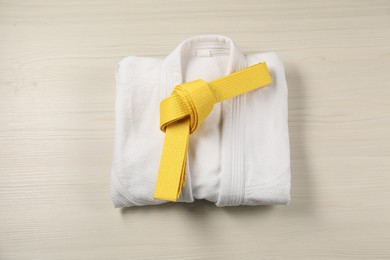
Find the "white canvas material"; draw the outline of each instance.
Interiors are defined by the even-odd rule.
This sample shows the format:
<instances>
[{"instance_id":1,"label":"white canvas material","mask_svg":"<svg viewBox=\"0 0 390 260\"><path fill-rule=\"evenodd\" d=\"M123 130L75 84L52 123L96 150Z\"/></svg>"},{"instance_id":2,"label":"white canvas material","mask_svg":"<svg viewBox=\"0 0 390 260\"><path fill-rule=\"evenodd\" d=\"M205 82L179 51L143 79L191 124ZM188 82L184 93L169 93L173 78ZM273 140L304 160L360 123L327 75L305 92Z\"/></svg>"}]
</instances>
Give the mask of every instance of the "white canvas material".
<instances>
[{"instance_id":1,"label":"white canvas material","mask_svg":"<svg viewBox=\"0 0 390 260\"><path fill-rule=\"evenodd\" d=\"M266 62L274 83L215 105L212 112L205 121L190 137L186 175L186 183L177 202L192 202L196 199L206 199L220 206L286 204L290 201L290 156L288 126L287 87L283 64L274 52L243 55L231 39L220 35L203 35L190 38L182 42L165 58L136 57L131 55L118 63L116 70L116 121L115 144L111 180L112 199L115 207L123 207L162 204L167 201L153 200L153 195L163 146L164 136L159 127L159 107L161 100L169 96L177 84L198 79L210 81L259 62Z\"/></svg>"}]
</instances>

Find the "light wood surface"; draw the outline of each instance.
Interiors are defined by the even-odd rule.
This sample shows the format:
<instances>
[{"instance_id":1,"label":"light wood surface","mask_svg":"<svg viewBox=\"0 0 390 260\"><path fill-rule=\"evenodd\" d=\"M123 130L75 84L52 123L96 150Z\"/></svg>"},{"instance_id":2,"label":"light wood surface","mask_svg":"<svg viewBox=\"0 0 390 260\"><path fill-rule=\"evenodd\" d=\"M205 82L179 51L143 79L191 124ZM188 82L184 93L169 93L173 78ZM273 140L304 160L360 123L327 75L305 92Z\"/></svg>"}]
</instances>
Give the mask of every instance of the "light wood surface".
<instances>
[{"instance_id":1,"label":"light wood surface","mask_svg":"<svg viewBox=\"0 0 390 260\"><path fill-rule=\"evenodd\" d=\"M30 1L0 0L0 259L244 259L390 259L390 1L270 1L183 1L74 1ZM127 55L150 56L165 56L181 41L194 34L226 34L234 39L243 52L276 51L285 63L289 90L289 119L292 159L292 203L288 206L217 208L213 204L201 201L193 204L171 204L155 207L132 208L123 210L113 208L110 198L110 171L113 148L114 128L114 67L119 60Z\"/></svg>"}]
</instances>

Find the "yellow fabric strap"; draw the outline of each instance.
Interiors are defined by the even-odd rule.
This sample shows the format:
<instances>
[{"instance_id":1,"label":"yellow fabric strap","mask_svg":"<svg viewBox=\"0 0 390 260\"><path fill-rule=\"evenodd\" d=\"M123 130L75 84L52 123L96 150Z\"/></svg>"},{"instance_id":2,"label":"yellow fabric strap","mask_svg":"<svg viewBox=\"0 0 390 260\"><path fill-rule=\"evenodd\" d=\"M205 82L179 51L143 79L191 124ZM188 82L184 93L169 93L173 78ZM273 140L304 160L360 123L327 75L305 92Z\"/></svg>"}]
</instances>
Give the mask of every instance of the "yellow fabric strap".
<instances>
[{"instance_id":1,"label":"yellow fabric strap","mask_svg":"<svg viewBox=\"0 0 390 260\"><path fill-rule=\"evenodd\" d=\"M172 94L161 102L160 107L160 128L165 134L163 150L155 189L154 198L162 200L176 201L180 194L181 190L185 183L187 154L189 142L189 135L195 131L202 123L213 109L214 104L242 94L249 91L262 87L271 83L272 79L265 63L259 63L257 64L215 80L208 83L202 80L197 80L177 85Z\"/></svg>"}]
</instances>

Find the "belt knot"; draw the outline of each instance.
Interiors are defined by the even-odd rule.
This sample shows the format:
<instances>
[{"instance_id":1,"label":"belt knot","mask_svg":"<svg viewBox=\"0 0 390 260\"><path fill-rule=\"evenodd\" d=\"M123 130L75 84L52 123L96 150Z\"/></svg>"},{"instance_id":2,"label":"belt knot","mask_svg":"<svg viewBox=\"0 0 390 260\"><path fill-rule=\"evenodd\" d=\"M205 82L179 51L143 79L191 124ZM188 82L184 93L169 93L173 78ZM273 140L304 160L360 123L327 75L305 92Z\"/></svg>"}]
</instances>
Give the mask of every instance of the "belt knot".
<instances>
[{"instance_id":1,"label":"belt knot","mask_svg":"<svg viewBox=\"0 0 390 260\"><path fill-rule=\"evenodd\" d=\"M203 80L194 80L196 81L187 82L176 86L171 96L163 100L160 105L160 128L164 133L168 125L184 119L190 120L190 133L193 133L203 122L211 112L216 101L215 97L207 82Z\"/></svg>"}]
</instances>

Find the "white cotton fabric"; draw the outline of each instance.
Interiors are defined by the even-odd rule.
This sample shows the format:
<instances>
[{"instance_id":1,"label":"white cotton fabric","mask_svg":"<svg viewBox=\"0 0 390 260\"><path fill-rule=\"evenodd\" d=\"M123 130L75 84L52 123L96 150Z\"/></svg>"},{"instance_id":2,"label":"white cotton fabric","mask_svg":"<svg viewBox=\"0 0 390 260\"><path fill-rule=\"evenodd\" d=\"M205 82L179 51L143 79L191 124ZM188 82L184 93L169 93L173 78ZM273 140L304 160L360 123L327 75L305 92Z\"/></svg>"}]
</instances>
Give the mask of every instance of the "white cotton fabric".
<instances>
[{"instance_id":1,"label":"white cotton fabric","mask_svg":"<svg viewBox=\"0 0 390 260\"><path fill-rule=\"evenodd\" d=\"M167 201L154 200L153 196L165 134L159 130L159 102L169 96L177 84L198 79L210 81L259 62L266 62L273 80L271 85L252 91L215 105L213 110L203 124L191 135L188 156L186 183L178 202L192 202L196 199L206 199L220 206L286 204L290 201L290 162L288 124L287 89L283 64L274 52L243 55L231 39L220 35L204 35L190 38L183 42L165 58L136 57L130 56L119 62L116 69L116 107L115 111L116 121L115 144L111 180L112 201L116 207L125 207L160 204Z\"/></svg>"}]
</instances>

